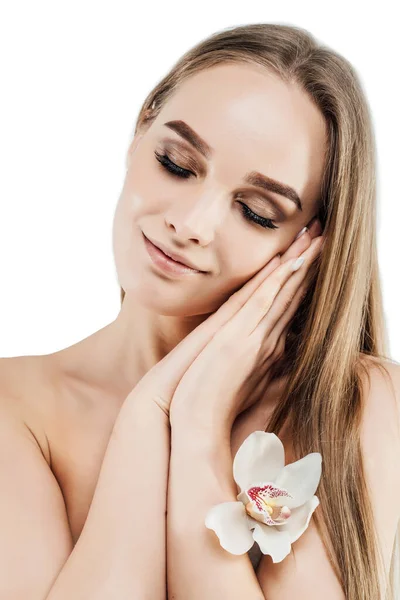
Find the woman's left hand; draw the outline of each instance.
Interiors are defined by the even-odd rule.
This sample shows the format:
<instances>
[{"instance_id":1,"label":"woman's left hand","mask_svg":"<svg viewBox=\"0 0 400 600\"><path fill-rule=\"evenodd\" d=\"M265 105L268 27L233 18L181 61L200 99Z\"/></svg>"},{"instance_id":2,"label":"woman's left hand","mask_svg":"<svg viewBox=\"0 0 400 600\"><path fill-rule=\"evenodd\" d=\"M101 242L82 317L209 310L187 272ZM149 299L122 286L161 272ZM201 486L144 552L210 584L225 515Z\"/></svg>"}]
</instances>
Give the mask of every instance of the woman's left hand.
<instances>
[{"instance_id":1,"label":"woman's left hand","mask_svg":"<svg viewBox=\"0 0 400 600\"><path fill-rule=\"evenodd\" d=\"M268 377L268 371L274 363L283 356L286 334L292 319L306 291L306 273L321 249L323 237L318 235L303 254L305 262L296 273L291 270L292 260L283 263L269 274L243 305L239 304L237 312L214 336L196 358L181 379L173 395L170 410L170 419L171 425L182 423L198 426L208 432L216 429L230 432L233 424L238 415L255 403L256 399L246 394L245 387L247 378L256 370L258 357L262 354L262 377Z\"/></svg>"}]
</instances>

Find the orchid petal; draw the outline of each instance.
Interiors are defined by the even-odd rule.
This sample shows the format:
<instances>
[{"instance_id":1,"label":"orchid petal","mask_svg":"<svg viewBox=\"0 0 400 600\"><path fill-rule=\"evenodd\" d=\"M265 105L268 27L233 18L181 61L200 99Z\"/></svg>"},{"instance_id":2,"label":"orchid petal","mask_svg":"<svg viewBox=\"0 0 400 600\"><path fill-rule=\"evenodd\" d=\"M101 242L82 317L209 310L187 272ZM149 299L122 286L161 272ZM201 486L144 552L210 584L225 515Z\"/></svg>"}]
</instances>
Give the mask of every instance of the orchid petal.
<instances>
[{"instance_id":1,"label":"orchid petal","mask_svg":"<svg viewBox=\"0 0 400 600\"><path fill-rule=\"evenodd\" d=\"M314 495L311 499L301 506L293 509L291 516L284 524L277 527L279 531L285 532L289 535L292 545L304 532L308 526L312 515L314 511L320 503L318 497Z\"/></svg>"},{"instance_id":2,"label":"orchid petal","mask_svg":"<svg viewBox=\"0 0 400 600\"><path fill-rule=\"evenodd\" d=\"M242 502L225 502L212 507L207 513L205 521L206 527L213 530L219 538L221 546L231 554L240 555L245 553L253 546L254 542L252 534L249 528L249 520Z\"/></svg>"},{"instance_id":3,"label":"orchid petal","mask_svg":"<svg viewBox=\"0 0 400 600\"><path fill-rule=\"evenodd\" d=\"M278 530L278 528L269 526L256 521L254 521L255 525L255 528L253 532L253 537L259 546L262 553L270 555L274 563L280 562L291 552L291 546L289 534L283 529Z\"/></svg>"},{"instance_id":4,"label":"orchid petal","mask_svg":"<svg viewBox=\"0 0 400 600\"><path fill-rule=\"evenodd\" d=\"M262 431L255 431L246 438L238 450L233 461L233 475L242 492L257 482L274 481L277 476L284 467L285 462L284 457L284 448L282 442L275 434Z\"/></svg>"},{"instance_id":5,"label":"orchid petal","mask_svg":"<svg viewBox=\"0 0 400 600\"><path fill-rule=\"evenodd\" d=\"M291 509L302 505L312 498L318 486L321 475L321 468L322 458L320 453L314 452L293 463L286 465L281 471L275 480L275 485L288 491L292 498L277 498L275 504L280 506L285 505Z\"/></svg>"}]
</instances>

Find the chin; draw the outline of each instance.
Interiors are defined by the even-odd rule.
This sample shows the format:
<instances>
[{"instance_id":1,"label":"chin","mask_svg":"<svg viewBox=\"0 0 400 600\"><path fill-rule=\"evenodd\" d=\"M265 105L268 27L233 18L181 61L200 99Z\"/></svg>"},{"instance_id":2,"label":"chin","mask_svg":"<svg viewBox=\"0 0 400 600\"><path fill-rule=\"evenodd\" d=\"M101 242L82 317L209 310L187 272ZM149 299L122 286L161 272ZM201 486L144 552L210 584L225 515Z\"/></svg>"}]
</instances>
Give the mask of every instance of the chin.
<instances>
[{"instance_id":1,"label":"chin","mask_svg":"<svg viewBox=\"0 0 400 600\"><path fill-rule=\"evenodd\" d=\"M124 290L128 298L132 299L133 303L138 302L145 308L160 315L179 317L187 317L205 315L215 312L226 299L226 295L213 288L211 281L204 285L203 275L198 275L203 279L199 280L197 275L185 278L175 280L152 271L148 263L148 259L141 248L137 248L132 239L129 245L116 244L114 248L114 258L119 283Z\"/></svg>"},{"instance_id":2,"label":"chin","mask_svg":"<svg viewBox=\"0 0 400 600\"><path fill-rule=\"evenodd\" d=\"M121 270L123 272L118 273L118 280L126 295L125 300L132 301L133 311L134 309L134 304L140 304L146 309L160 315L179 317L183 318L192 316L209 314L218 309L219 305L214 304L211 299L200 295L198 288L193 291L193 296L188 296L188 290L177 281L168 281L158 280L143 273Z\"/></svg>"},{"instance_id":3,"label":"chin","mask_svg":"<svg viewBox=\"0 0 400 600\"><path fill-rule=\"evenodd\" d=\"M181 317L181 318L211 313L213 310L209 303L205 299L201 300L193 298L189 300L182 290L177 289L161 292L150 288L150 286L145 286L139 284L133 287L127 287L123 286L128 297L139 303L145 308L157 314L166 316Z\"/></svg>"}]
</instances>

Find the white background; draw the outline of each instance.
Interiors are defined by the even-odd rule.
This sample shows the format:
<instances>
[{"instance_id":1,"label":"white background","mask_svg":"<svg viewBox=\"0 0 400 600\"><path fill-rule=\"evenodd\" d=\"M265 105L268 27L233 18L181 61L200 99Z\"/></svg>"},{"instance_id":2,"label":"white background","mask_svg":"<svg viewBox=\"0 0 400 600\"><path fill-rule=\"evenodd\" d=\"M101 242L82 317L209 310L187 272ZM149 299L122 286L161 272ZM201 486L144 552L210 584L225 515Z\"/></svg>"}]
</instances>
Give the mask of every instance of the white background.
<instances>
[{"instance_id":1,"label":"white background","mask_svg":"<svg viewBox=\"0 0 400 600\"><path fill-rule=\"evenodd\" d=\"M147 94L186 50L215 31L235 25L257 22L272 22L301 26L351 61L359 73L373 115L378 153L378 245L391 357L400 362L400 331L398 277L400 199L399 194L399 102L398 91L399 57L398 21L394 17L395 2L381 2L371 11L364 2L275 2L181 2L87 1L7 1L0 6L0 59L1 63L0 122L0 298L0 356L44 354L64 348L90 335L116 318L120 307L119 288L112 255L112 219L125 174L125 156L139 108Z\"/></svg>"}]
</instances>

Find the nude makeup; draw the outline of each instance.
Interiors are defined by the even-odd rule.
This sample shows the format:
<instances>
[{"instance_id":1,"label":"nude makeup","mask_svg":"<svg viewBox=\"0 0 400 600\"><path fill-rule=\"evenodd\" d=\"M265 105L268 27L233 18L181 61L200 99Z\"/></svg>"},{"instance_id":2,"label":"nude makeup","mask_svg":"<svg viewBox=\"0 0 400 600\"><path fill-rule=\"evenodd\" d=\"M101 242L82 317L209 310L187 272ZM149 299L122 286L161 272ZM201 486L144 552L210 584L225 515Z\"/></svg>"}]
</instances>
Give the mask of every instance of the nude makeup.
<instances>
[{"instance_id":1,"label":"nude makeup","mask_svg":"<svg viewBox=\"0 0 400 600\"><path fill-rule=\"evenodd\" d=\"M175 277L179 277L204 273L201 271L193 269L174 260L162 252L158 247L153 244L143 235L144 243L148 254L154 266L165 274Z\"/></svg>"}]
</instances>

